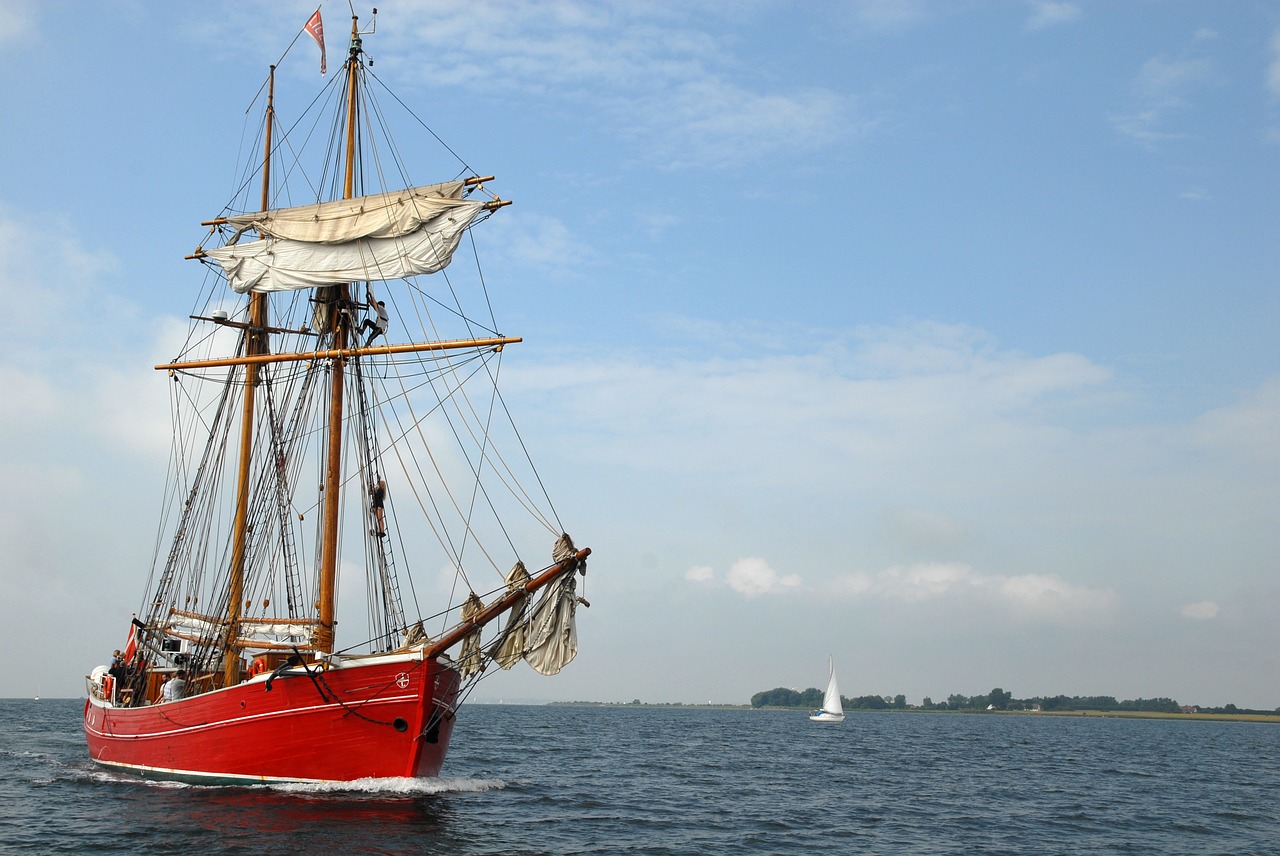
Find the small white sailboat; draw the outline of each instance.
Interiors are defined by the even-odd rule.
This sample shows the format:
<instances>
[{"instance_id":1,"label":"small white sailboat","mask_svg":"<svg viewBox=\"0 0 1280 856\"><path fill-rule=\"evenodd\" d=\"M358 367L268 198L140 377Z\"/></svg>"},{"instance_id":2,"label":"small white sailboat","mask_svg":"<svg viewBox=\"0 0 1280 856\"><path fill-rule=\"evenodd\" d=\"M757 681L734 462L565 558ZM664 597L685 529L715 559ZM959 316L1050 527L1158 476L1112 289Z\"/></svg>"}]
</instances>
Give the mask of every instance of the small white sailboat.
<instances>
[{"instance_id":1,"label":"small white sailboat","mask_svg":"<svg viewBox=\"0 0 1280 856\"><path fill-rule=\"evenodd\" d=\"M811 721L829 723L839 723L844 721L845 717L841 701L841 697L834 668L833 658L829 656L829 678L824 695L823 705L821 710L816 711L809 717Z\"/></svg>"}]
</instances>

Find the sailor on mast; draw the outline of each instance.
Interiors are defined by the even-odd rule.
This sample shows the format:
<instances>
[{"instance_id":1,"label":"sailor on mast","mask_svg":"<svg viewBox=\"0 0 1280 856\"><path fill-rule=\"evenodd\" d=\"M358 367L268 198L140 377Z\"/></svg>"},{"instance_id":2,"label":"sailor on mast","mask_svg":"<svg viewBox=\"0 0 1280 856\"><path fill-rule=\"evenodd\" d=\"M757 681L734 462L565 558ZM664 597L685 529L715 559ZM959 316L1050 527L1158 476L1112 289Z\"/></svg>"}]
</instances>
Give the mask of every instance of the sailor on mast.
<instances>
[{"instance_id":1,"label":"sailor on mast","mask_svg":"<svg viewBox=\"0 0 1280 856\"><path fill-rule=\"evenodd\" d=\"M380 335L385 335L389 326L389 317L384 301L375 301L372 288L368 287L367 292L369 304L376 312L376 320L365 318L361 323L358 334L367 329L371 331L365 342L366 348Z\"/></svg>"}]
</instances>

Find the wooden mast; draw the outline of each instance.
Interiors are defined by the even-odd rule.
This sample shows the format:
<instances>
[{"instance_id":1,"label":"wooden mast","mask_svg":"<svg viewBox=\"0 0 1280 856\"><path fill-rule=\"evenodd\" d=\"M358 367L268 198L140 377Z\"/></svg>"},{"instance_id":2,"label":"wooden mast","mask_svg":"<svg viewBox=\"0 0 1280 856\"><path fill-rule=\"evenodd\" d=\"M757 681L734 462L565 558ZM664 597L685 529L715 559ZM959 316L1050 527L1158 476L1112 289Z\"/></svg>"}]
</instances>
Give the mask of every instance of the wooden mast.
<instances>
[{"instance_id":1,"label":"wooden mast","mask_svg":"<svg viewBox=\"0 0 1280 856\"><path fill-rule=\"evenodd\" d=\"M243 600L248 534L248 509L256 392L258 381L258 362L247 362L245 367L236 509L229 583L226 635L223 656L223 684L230 685L239 680L240 652L238 642ZM245 356L260 357L268 351L266 339L267 317L267 295L252 291L249 301L249 324L245 330ZM268 210L270 199L270 173L274 110L273 106L275 65L271 65L269 74L263 163L262 210Z\"/></svg>"},{"instance_id":2,"label":"wooden mast","mask_svg":"<svg viewBox=\"0 0 1280 856\"><path fill-rule=\"evenodd\" d=\"M324 653L332 653L335 631L336 575L341 492L345 358L335 358L332 363L327 459L324 488L324 507L318 603L318 625L314 649ZM343 199L351 199L354 195L357 119L357 90L361 48L357 17L353 15L350 50L347 65L347 115L346 164ZM350 287L344 284L333 288L332 318L333 350L346 350L349 327Z\"/></svg>"}]
</instances>

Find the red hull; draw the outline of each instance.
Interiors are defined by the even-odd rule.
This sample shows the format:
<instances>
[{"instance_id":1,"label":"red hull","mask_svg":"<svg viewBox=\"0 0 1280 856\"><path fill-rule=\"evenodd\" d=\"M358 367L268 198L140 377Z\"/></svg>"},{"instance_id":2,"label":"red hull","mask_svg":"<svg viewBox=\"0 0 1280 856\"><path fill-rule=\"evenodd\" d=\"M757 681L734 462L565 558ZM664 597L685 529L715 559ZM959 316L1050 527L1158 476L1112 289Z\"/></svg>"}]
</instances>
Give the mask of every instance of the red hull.
<instances>
[{"instance_id":1,"label":"red hull","mask_svg":"<svg viewBox=\"0 0 1280 856\"><path fill-rule=\"evenodd\" d=\"M315 679L298 670L275 677L269 692L261 679L169 703L133 708L111 706L91 697L85 704L85 729L91 758L101 765L149 777L196 782L347 781L364 778L437 776L443 763L453 726L459 682L457 671L432 659L386 658L316 673Z\"/></svg>"}]
</instances>

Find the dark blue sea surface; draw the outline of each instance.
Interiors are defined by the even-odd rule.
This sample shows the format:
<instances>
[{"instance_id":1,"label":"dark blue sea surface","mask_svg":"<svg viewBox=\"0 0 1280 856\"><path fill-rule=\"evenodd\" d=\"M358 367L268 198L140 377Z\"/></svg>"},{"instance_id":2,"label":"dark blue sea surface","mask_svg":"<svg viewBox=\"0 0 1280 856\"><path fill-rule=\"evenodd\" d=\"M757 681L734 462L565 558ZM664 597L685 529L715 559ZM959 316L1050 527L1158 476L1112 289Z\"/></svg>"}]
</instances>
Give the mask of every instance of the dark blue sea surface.
<instances>
[{"instance_id":1,"label":"dark blue sea surface","mask_svg":"<svg viewBox=\"0 0 1280 856\"><path fill-rule=\"evenodd\" d=\"M6 731L0 747L0 853L263 854L797 854L801 853L1054 854L1079 853L1280 854L1280 725L1264 723L961 714L852 713L843 725L815 725L801 712L687 709L464 705L442 779L379 780L340 786L204 787L144 783L99 771L88 761L80 723L83 702L71 700L0 700Z\"/></svg>"}]
</instances>

